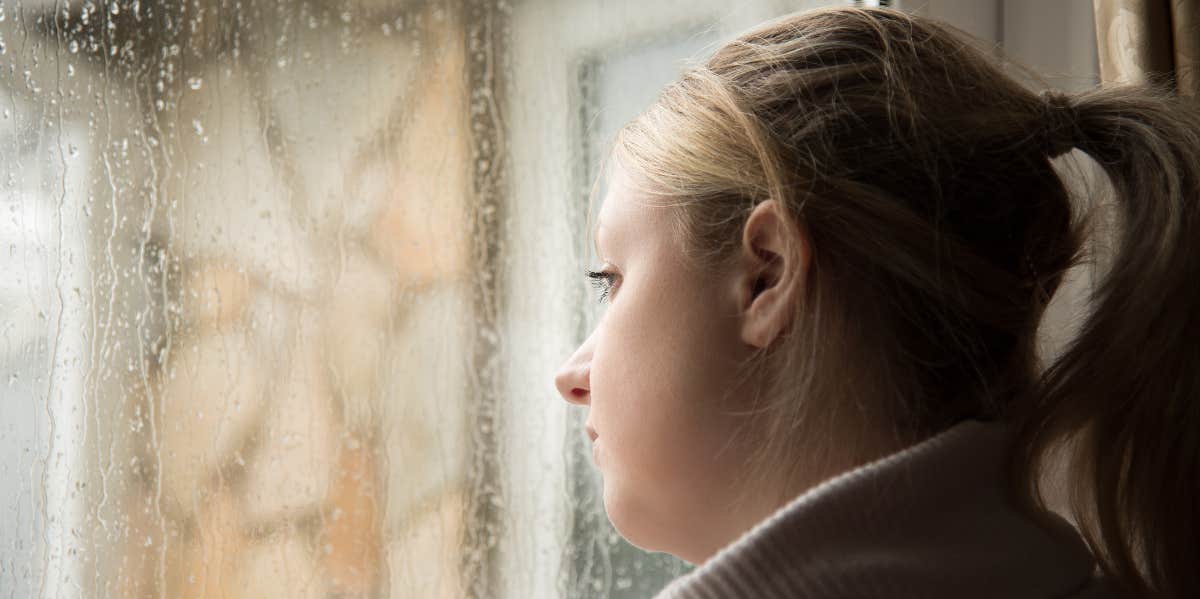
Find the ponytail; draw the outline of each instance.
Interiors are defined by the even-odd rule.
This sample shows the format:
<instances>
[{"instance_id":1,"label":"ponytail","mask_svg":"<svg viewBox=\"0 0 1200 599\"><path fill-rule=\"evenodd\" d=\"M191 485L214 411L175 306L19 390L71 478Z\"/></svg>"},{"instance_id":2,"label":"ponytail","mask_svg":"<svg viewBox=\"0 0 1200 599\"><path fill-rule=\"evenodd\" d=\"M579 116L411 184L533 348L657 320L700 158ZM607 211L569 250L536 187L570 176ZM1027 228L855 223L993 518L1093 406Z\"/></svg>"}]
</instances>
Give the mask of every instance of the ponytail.
<instances>
[{"instance_id":1,"label":"ponytail","mask_svg":"<svg viewBox=\"0 0 1200 599\"><path fill-rule=\"evenodd\" d=\"M1112 183L1122 216L1117 251L1109 270L1092 293L1092 311L1075 340L1041 377L1027 412L1018 419L1017 468L1035 471L1053 447L1066 442L1071 449L1070 500L1074 514L1104 573L1125 592L1137 597L1200 597L1200 222L1200 109L1189 101L1151 88L1113 87L1092 90L1070 98L1064 109L1075 126L1054 128L1098 162Z\"/></svg>"}]
</instances>

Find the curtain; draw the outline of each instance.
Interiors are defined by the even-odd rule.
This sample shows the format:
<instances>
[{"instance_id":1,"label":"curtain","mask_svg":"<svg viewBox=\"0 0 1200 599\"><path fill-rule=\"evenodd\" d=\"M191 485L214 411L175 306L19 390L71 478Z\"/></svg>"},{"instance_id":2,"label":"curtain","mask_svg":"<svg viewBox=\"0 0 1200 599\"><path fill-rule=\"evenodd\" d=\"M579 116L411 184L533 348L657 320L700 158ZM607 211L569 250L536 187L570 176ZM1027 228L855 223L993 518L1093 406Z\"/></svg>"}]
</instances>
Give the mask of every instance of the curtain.
<instances>
[{"instance_id":1,"label":"curtain","mask_svg":"<svg viewBox=\"0 0 1200 599\"><path fill-rule=\"evenodd\" d=\"M1101 76L1103 81L1137 83L1162 78L1171 81L1181 95L1200 96L1200 74L1197 70L1200 59L1200 4L1192 0L1094 0L1095 16Z\"/></svg>"}]
</instances>

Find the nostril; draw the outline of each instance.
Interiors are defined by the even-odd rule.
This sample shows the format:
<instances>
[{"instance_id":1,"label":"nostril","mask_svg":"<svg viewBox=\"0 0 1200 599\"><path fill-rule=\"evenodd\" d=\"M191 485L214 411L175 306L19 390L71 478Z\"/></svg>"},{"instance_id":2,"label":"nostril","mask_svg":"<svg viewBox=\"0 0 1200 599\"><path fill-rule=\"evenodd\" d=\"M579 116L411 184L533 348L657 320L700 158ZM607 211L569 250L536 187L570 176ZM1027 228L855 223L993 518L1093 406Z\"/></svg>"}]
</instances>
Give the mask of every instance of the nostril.
<instances>
[{"instance_id":1,"label":"nostril","mask_svg":"<svg viewBox=\"0 0 1200 599\"><path fill-rule=\"evenodd\" d=\"M588 375L588 370L586 366L569 365L558 372L555 378L555 385L560 396L566 401L571 403L582 404L587 402L589 394Z\"/></svg>"}]
</instances>

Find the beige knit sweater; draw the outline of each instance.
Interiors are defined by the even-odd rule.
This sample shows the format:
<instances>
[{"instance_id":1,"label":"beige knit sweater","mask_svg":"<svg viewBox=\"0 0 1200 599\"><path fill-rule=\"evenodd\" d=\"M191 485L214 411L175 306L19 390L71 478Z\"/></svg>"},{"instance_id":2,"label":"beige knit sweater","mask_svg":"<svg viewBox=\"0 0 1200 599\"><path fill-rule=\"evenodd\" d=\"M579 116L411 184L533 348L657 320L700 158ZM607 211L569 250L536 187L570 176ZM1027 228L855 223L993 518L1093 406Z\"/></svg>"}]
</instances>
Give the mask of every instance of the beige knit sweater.
<instances>
[{"instance_id":1,"label":"beige knit sweater","mask_svg":"<svg viewBox=\"0 0 1200 599\"><path fill-rule=\"evenodd\" d=\"M675 580L656 597L660 599L775 598L832 599L836 598L1111 599L1116 596L1103 580L1094 577L1094 558L1071 526L1055 516L1042 523L1015 509L1003 494L1002 473L1006 434L1001 424L968 420L924 442L831 479L794 499L688 575Z\"/></svg>"}]
</instances>

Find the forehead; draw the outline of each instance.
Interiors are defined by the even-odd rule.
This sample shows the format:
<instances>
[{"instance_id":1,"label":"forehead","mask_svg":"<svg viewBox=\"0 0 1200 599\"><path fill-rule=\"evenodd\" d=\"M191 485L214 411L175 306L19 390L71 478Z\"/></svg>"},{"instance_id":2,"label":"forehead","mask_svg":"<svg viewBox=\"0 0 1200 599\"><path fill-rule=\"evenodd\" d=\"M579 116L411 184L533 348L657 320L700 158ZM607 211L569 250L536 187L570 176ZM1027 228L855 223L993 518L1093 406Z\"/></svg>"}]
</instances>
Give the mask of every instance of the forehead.
<instances>
[{"instance_id":1,"label":"forehead","mask_svg":"<svg viewBox=\"0 0 1200 599\"><path fill-rule=\"evenodd\" d=\"M626 242L634 238L644 238L652 236L653 232L666 230L668 213L665 207L656 204L650 194L639 188L622 168L615 167L611 176L597 217L595 237L598 244L600 239Z\"/></svg>"}]
</instances>

